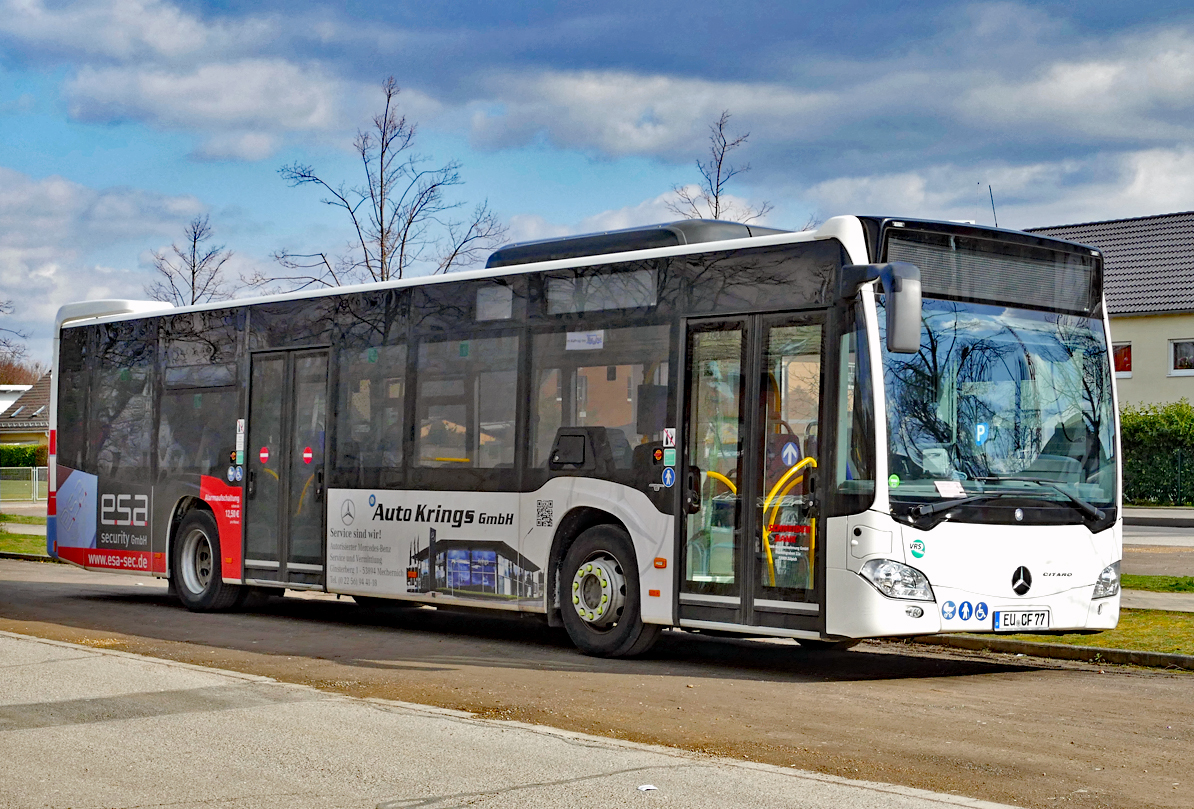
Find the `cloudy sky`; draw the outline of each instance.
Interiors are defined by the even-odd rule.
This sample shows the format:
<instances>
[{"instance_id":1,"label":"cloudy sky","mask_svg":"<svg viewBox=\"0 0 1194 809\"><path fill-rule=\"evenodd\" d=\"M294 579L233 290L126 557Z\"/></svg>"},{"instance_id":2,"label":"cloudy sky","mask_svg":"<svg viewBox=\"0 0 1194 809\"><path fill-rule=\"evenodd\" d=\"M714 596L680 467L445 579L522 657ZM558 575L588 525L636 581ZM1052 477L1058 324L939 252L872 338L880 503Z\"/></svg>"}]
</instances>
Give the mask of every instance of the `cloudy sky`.
<instances>
[{"instance_id":1,"label":"cloudy sky","mask_svg":"<svg viewBox=\"0 0 1194 809\"><path fill-rule=\"evenodd\" d=\"M281 165L300 160L335 182L358 182L352 138L378 108L382 79L396 76L406 114L419 123L419 153L462 162L461 202L488 201L515 240L667 220L670 189L698 179L692 162L707 149L708 124L728 108L733 130L751 133L740 160L753 166L731 189L747 203L772 202L768 225L798 229L810 218L861 212L993 222L987 186L992 186L1000 225L1021 228L1194 209L1194 8L1185 2L908 3L663 2L346 3L132 0L0 0L0 299L13 299L18 311L0 324L29 330L32 357L48 361L48 325L62 302L99 297L143 297L152 252L178 240L188 219L207 213L218 241L235 251L236 272L271 271L273 251L341 250L348 236L342 213L321 205L313 189L288 187L277 174Z\"/></svg>"}]
</instances>

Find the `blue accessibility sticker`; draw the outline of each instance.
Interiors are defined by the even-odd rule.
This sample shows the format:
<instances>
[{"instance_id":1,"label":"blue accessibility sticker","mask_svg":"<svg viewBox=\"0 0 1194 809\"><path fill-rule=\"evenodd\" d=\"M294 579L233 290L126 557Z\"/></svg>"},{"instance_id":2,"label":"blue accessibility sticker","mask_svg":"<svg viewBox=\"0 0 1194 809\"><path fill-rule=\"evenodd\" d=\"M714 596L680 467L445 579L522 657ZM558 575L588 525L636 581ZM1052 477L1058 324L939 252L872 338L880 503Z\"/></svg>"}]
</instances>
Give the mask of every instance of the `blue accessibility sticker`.
<instances>
[{"instance_id":1,"label":"blue accessibility sticker","mask_svg":"<svg viewBox=\"0 0 1194 809\"><path fill-rule=\"evenodd\" d=\"M945 601L942 606L942 617L947 620L952 620L956 612L956 606L954 602L950 601Z\"/></svg>"},{"instance_id":2,"label":"blue accessibility sticker","mask_svg":"<svg viewBox=\"0 0 1194 809\"><path fill-rule=\"evenodd\" d=\"M975 605L974 614L975 619L979 621L985 621L989 613L989 609L985 602L979 602Z\"/></svg>"},{"instance_id":3,"label":"blue accessibility sticker","mask_svg":"<svg viewBox=\"0 0 1194 809\"><path fill-rule=\"evenodd\" d=\"M959 618L964 621L968 621L972 617L973 611L973 607L970 602L964 601L959 605L958 612Z\"/></svg>"},{"instance_id":4,"label":"blue accessibility sticker","mask_svg":"<svg viewBox=\"0 0 1194 809\"><path fill-rule=\"evenodd\" d=\"M662 470L662 481L664 486L669 488L674 485L676 476L674 468L667 467Z\"/></svg>"}]
</instances>

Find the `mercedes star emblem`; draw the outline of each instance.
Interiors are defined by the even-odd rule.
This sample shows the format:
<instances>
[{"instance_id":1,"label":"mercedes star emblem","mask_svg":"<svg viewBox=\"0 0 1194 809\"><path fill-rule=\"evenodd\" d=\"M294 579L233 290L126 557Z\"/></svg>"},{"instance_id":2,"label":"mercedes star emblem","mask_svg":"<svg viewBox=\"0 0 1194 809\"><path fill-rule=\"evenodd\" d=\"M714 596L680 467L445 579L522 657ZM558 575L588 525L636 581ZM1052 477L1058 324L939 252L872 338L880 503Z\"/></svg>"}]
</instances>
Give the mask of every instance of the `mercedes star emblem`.
<instances>
[{"instance_id":1,"label":"mercedes star emblem","mask_svg":"<svg viewBox=\"0 0 1194 809\"><path fill-rule=\"evenodd\" d=\"M342 522L347 526L352 524L355 518L355 506L351 500L346 500L343 504L341 511Z\"/></svg>"},{"instance_id":2,"label":"mercedes star emblem","mask_svg":"<svg viewBox=\"0 0 1194 809\"><path fill-rule=\"evenodd\" d=\"M1020 566L1014 572L1012 578L1012 588L1017 595L1024 595L1030 590L1032 582L1032 575L1026 566Z\"/></svg>"}]
</instances>

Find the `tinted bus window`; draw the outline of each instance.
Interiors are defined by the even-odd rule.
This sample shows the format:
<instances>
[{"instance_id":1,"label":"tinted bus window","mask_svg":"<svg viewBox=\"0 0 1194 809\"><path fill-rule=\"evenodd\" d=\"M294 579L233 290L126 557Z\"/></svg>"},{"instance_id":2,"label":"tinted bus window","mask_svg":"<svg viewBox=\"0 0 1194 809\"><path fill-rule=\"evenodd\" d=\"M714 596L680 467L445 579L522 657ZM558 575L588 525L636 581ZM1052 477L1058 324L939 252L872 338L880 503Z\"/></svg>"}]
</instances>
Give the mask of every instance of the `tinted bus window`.
<instances>
[{"instance_id":1,"label":"tinted bus window","mask_svg":"<svg viewBox=\"0 0 1194 809\"><path fill-rule=\"evenodd\" d=\"M235 388L220 389L167 390L162 396L161 415L157 446L159 477L168 477L179 474L190 473L222 477L229 463L229 453L235 448L228 443L228 436L233 434L230 425L236 414L237 392Z\"/></svg>"},{"instance_id":2,"label":"tinted bus window","mask_svg":"<svg viewBox=\"0 0 1194 809\"><path fill-rule=\"evenodd\" d=\"M156 346L157 319L100 325L91 389L91 446L96 470L100 475L147 482L151 456L151 438L153 434L153 411L152 376Z\"/></svg>"},{"instance_id":3,"label":"tinted bus window","mask_svg":"<svg viewBox=\"0 0 1194 809\"><path fill-rule=\"evenodd\" d=\"M532 392L534 412L532 416L532 466L545 466L559 427L604 427L615 469L632 469L634 447L659 439L667 422L670 327L666 325L582 330L564 329L536 334L533 339Z\"/></svg>"},{"instance_id":4,"label":"tinted bus window","mask_svg":"<svg viewBox=\"0 0 1194 809\"><path fill-rule=\"evenodd\" d=\"M347 474L345 485L378 485L380 470L387 470L394 473L385 480L389 482L396 480L403 462L407 348L403 345L340 351L339 402L336 427L337 444L336 463L337 469Z\"/></svg>"},{"instance_id":5,"label":"tinted bus window","mask_svg":"<svg viewBox=\"0 0 1194 809\"><path fill-rule=\"evenodd\" d=\"M89 471L86 460L87 439L86 420L87 373L86 360L89 329L83 328L62 330L60 341L58 375L57 462L73 469Z\"/></svg>"},{"instance_id":6,"label":"tinted bus window","mask_svg":"<svg viewBox=\"0 0 1194 809\"><path fill-rule=\"evenodd\" d=\"M238 312L231 310L213 312L192 312L165 318L163 335L166 366L164 383L169 387L202 387L235 384L239 329Z\"/></svg>"},{"instance_id":7,"label":"tinted bus window","mask_svg":"<svg viewBox=\"0 0 1194 809\"><path fill-rule=\"evenodd\" d=\"M435 468L504 468L513 466L516 446L515 431L517 371L519 340L515 335L421 343L418 355L416 465Z\"/></svg>"}]
</instances>

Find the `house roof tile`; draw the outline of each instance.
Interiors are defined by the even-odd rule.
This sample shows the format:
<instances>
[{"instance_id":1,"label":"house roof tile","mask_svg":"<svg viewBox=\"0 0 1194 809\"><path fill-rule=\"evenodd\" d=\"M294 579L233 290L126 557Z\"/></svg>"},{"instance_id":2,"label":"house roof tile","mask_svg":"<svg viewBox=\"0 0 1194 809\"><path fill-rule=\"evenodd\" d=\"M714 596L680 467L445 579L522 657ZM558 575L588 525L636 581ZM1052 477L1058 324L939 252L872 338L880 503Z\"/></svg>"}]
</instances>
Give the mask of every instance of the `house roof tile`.
<instances>
[{"instance_id":1,"label":"house roof tile","mask_svg":"<svg viewBox=\"0 0 1194 809\"><path fill-rule=\"evenodd\" d=\"M1025 229L1029 232L1059 238L1097 248L1103 253L1105 266L1104 290L1109 315L1174 313L1194 311L1194 211L1144 217Z\"/></svg>"},{"instance_id":2,"label":"house roof tile","mask_svg":"<svg viewBox=\"0 0 1194 809\"><path fill-rule=\"evenodd\" d=\"M6 432L25 432L33 430L49 430L49 410L51 387L51 374L45 373L30 389L25 392L0 414L0 437Z\"/></svg>"}]
</instances>

